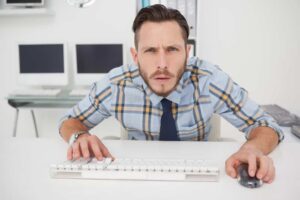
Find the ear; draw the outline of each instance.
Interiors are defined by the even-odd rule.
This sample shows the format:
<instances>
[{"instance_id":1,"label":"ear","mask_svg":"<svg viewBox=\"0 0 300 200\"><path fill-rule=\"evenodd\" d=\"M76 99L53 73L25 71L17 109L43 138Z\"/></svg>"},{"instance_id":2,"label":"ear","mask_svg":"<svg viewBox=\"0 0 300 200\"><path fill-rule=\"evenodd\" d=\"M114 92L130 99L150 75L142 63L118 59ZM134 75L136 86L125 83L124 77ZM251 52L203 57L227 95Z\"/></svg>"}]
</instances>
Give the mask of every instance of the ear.
<instances>
[{"instance_id":1,"label":"ear","mask_svg":"<svg viewBox=\"0 0 300 200\"><path fill-rule=\"evenodd\" d=\"M138 63L137 52L135 48L131 47L130 50L132 58L135 64L138 65Z\"/></svg>"}]
</instances>

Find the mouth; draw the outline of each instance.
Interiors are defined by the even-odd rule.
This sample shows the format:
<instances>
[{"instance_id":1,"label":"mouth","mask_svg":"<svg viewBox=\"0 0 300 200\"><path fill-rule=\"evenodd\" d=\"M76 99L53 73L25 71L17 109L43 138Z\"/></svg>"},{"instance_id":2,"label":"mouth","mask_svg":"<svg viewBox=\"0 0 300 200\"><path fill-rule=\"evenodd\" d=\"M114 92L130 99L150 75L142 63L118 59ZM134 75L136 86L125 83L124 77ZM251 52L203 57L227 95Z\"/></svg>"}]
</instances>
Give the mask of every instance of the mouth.
<instances>
[{"instance_id":1,"label":"mouth","mask_svg":"<svg viewBox=\"0 0 300 200\"><path fill-rule=\"evenodd\" d=\"M162 76L156 76L158 77L154 77L154 80L159 82L162 83L169 81L171 78L172 77Z\"/></svg>"}]
</instances>

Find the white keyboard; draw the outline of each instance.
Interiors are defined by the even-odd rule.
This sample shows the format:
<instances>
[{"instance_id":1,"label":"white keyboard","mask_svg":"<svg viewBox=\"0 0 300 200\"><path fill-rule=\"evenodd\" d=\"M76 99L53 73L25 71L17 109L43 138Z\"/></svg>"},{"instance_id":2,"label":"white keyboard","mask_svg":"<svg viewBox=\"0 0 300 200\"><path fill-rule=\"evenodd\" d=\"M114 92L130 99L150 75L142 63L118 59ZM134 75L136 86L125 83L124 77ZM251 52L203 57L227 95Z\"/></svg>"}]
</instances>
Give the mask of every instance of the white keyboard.
<instances>
[{"instance_id":1,"label":"white keyboard","mask_svg":"<svg viewBox=\"0 0 300 200\"><path fill-rule=\"evenodd\" d=\"M63 178L86 179L104 179L127 180L149 180L172 181L218 181L219 173L219 168L204 160L167 159L158 159L124 158L118 158L113 161L109 158L106 158L101 161L95 159L85 160L81 158L81 159L74 161L68 161L58 164L51 165L50 170L50 176L53 178Z\"/></svg>"},{"instance_id":2,"label":"white keyboard","mask_svg":"<svg viewBox=\"0 0 300 200\"><path fill-rule=\"evenodd\" d=\"M88 92L91 90L87 89L81 89L83 88L79 89L72 89L72 91L68 94L71 96L85 96L90 93Z\"/></svg>"},{"instance_id":3,"label":"white keyboard","mask_svg":"<svg viewBox=\"0 0 300 200\"><path fill-rule=\"evenodd\" d=\"M12 92L12 95L21 96L55 96L59 94L61 90L62 89L17 89Z\"/></svg>"}]
</instances>

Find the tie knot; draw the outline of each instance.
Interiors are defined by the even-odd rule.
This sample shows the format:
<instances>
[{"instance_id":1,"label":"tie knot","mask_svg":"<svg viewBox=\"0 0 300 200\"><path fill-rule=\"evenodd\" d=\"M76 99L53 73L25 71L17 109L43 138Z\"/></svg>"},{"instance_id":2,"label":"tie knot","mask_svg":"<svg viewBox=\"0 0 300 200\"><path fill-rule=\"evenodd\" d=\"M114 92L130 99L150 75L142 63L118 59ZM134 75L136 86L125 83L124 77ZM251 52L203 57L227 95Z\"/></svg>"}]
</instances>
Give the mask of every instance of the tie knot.
<instances>
[{"instance_id":1,"label":"tie knot","mask_svg":"<svg viewBox=\"0 0 300 200\"><path fill-rule=\"evenodd\" d=\"M163 109L164 113L166 111L170 111L171 110L172 102L165 98L164 97L161 101L161 102Z\"/></svg>"}]
</instances>

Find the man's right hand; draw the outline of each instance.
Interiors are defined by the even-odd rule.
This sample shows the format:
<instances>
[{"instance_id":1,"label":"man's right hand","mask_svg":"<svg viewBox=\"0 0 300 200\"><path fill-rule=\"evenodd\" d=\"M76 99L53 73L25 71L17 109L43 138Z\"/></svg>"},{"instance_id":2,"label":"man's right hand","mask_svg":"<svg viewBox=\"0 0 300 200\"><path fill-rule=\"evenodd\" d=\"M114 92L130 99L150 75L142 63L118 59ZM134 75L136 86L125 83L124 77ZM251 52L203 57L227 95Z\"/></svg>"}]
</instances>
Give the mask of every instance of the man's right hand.
<instances>
[{"instance_id":1,"label":"man's right hand","mask_svg":"<svg viewBox=\"0 0 300 200\"><path fill-rule=\"evenodd\" d=\"M113 159L115 158L110 154L110 153L103 143L100 140L97 136L86 133L79 136L77 140L68 148L67 155L67 159L69 160L78 159L82 157L86 159L93 157L94 157L98 160L102 160L105 157L109 157Z\"/></svg>"}]
</instances>

